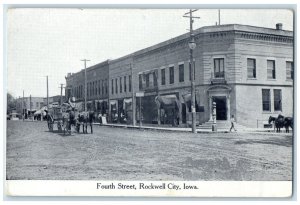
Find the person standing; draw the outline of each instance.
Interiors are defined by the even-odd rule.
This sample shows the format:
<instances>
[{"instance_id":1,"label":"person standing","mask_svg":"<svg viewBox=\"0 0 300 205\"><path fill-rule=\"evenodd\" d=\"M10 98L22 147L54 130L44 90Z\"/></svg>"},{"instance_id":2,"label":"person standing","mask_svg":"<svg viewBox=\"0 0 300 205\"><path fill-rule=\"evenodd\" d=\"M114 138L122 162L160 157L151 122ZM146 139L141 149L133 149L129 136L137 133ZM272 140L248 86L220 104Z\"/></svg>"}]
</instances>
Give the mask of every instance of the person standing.
<instances>
[{"instance_id":1,"label":"person standing","mask_svg":"<svg viewBox=\"0 0 300 205\"><path fill-rule=\"evenodd\" d=\"M234 115L232 115L230 120L231 122L231 124L230 133L233 128L236 132L238 130L236 130L234 125L235 121Z\"/></svg>"}]
</instances>

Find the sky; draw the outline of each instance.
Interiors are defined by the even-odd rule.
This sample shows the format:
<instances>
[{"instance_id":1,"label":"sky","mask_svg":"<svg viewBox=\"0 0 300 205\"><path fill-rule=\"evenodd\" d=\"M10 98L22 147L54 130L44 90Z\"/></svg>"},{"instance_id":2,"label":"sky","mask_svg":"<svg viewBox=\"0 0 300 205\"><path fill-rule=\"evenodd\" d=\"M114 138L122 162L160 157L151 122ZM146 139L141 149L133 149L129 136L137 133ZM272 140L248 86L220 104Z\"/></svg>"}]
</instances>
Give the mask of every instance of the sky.
<instances>
[{"instance_id":1,"label":"sky","mask_svg":"<svg viewBox=\"0 0 300 205\"><path fill-rule=\"evenodd\" d=\"M91 9L55 9L51 8L31 9L18 8L8 10L6 18L6 40L7 90L15 97L22 97L24 89L25 96L46 97L46 76L49 75L49 96L60 95L60 84L65 83L65 77L69 72L76 73L85 67L81 59L89 59L87 67L94 65L109 59L114 59L172 38L187 32L189 25L189 19L181 17L187 10L175 9ZM221 24L241 24L271 28L275 28L275 23L283 23L283 30L293 30L293 11L282 9L221 9ZM199 9L195 14L201 18L194 21L194 29L206 26L215 25L218 20L218 9Z\"/></svg>"}]
</instances>

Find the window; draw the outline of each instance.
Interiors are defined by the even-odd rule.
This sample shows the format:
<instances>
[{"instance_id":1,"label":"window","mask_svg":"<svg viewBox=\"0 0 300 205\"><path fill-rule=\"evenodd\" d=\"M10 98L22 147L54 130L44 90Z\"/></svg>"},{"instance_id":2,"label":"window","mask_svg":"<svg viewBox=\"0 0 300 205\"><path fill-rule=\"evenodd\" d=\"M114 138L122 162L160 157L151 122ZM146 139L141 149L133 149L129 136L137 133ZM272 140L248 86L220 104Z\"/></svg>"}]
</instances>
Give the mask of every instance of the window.
<instances>
[{"instance_id":1,"label":"window","mask_svg":"<svg viewBox=\"0 0 300 205\"><path fill-rule=\"evenodd\" d=\"M172 66L173 67L169 67L169 83L172 84L174 83L174 67Z\"/></svg>"},{"instance_id":2,"label":"window","mask_svg":"<svg viewBox=\"0 0 300 205\"><path fill-rule=\"evenodd\" d=\"M98 81L95 81L95 95L98 95Z\"/></svg>"},{"instance_id":3,"label":"window","mask_svg":"<svg viewBox=\"0 0 300 205\"><path fill-rule=\"evenodd\" d=\"M286 64L286 79L290 80L294 78L294 66L293 62L289 61L287 61Z\"/></svg>"},{"instance_id":4,"label":"window","mask_svg":"<svg viewBox=\"0 0 300 205\"><path fill-rule=\"evenodd\" d=\"M106 78L105 83L105 94L108 94L108 80Z\"/></svg>"},{"instance_id":5,"label":"window","mask_svg":"<svg viewBox=\"0 0 300 205\"><path fill-rule=\"evenodd\" d=\"M111 85L112 89L112 91L111 89L113 95L114 93L114 80L112 78L111 83L112 87Z\"/></svg>"},{"instance_id":6,"label":"window","mask_svg":"<svg viewBox=\"0 0 300 205\"><path fill-rule=\"evenodd\" d=\"M273 60L267 60L267 79L274 79L276 78L275 73L275 61Z\"/></svg>"},{"instance_id":7,"label":"window","mask_svg":"<svg viewBox=\"0 0 300 205\"><path fill-rule=\"evenodd\" d=\"M120 79L120 93L122 93L122 77L118 78Z\"/></svg>"},{"instance_id":8,"label":"window","mask_svg":"<svg viewBox=\"0 0 300 205\"><path fill-rule=\"evenodd\" d=\"M279 89L274 89L274 111L282 111L282 99L281 90Z\"/></svg>"},{"instance_id":9,"label":"window","mask_svg":"<svg viewBox=\"0 0 300 205\"><path fill-rule=\"evenodd\" d=\"M268 89L262 89L262 101L263 111L271 111L270 98L270 90Z\"/></svg>"},{"instance_id":10,"label":"window","mask_svg":"<svg viewBox=\"0 0 300 205\"><path fill-rule=\"evenodd\" d=\"M132 87L131 89L132 85L132 77L133 76L129 75L129 92L131 92L131 91Z\"/></svg>"},{"instance_id":11,"label":"window","mask_svg":"<svg viewBox=\"0 0 300 205\"><path fill-rule=\"evenodd\" d=\"M165 85L166 84L165 77L165 68L164 68L162 69L161 70L161 85Z\"/></svg>"},{"instance_id":12,"label":"window","mask_svg":"<svg viewBox=\"0 0 300 205\"><path fill-rule=\"evenodd\" d=\"M104 80L101 80L102 93L102 97L104 94Z\"/></svg>"},{"instance_id":13,"label":"window","mask_svg":"<svg viewBox=\"0 0 300 205\"><path fill-rule=\"evenodd\" d=\"M101 81L99 79L98 84L98 95L101 95Z\"/></svg>"},{"instance_id":14,"label":"window","mask_svg":"<svg viewBox=\"0 0 300 205\"><path fill-rule=\"evenodd\" d=\"M116 77L115 82L115 92L117 95L118 91L118 79Z\"/></svg>"},{"instance_id":15,"label":"window","mask_svg":"<svg viewBox=\"0 0 300 205\"><path fill-rule=\"evenodd\" d=\"M214 59L214 77L217 78L224 78L225 74L224 76L225 72L224 74L224 58L218 58Z\"/></svg>"},{"instance_id":16,"label":"window","mask_svg":"<svg viewBox=\"0 0 300 205\"><path fill-rule=\"evenodd\" d=\"M149 74L145 74L146 82L146 86L148 89L150 82L150 74L148 73Z\"/></svg>"},{"instance_id":17,"label":"window","mask_svg":"<svg viewBox=\"0 0 300 205\"><path fill-rule=\"evenodd\" d=\"M142 87L142 74L139 74L139 88L141 91Z\"/></svg>"},{"instance_id":18,"label":"window","mask_svg":"<svg viewBox=\"0 0 300 205\"><path fill-rule=\"evenodd\" d=\"M36 102L36 108L39 108L39 102Z\"/></svg>"},{"instance_id":19,"label":"window","mask_svg":"<svg viewBox=\"0 0 300 205\"><path fill-rule=\"evenodd\" d=\"M247 61L247 77L250 78L256 78L256 60L254 59L248 58Z\"/></svg>"},{"instance_id":20,"label":"window","mask_svg":"<svg viewBox=\"0 0 300 205\"><path fill-rule=\"evenodd\" d=\"M124 76L124 90L125 94L127 91L127 87L126 76Z\"/></svg>"},{"instance_id":21,"label":"window","mask_svg":"<svg viewBox=\"0 0 300 205\"><path fill-rule=\"evenodd\" d=\"M184 82L184 64L180 64L182 65L179 65L179 82Z\"/></svg>"},{"instance_id":22,"label":"window","mask_svg":"<svg viewBox=\"0 0 300 205\"><path fill-rule=\"evenodd\" d=\"M192 67L191 69L191 64L189 61L189 78L190 82L192 78L192 72L191 71ZM194 81L195 79L195 71L196 69L195 64L195 60L194 63Z\"/></svg>"},{"instance_id":23,"label":"window","mask_svg":"<svg viewBox=\"0 0 300 205\"><path fill-rule=\"evenodd\" d=\"M157 76L158 72L156 69L153 73L153 84L155 88L157 85Z\"/></svg>"}]
</instances>

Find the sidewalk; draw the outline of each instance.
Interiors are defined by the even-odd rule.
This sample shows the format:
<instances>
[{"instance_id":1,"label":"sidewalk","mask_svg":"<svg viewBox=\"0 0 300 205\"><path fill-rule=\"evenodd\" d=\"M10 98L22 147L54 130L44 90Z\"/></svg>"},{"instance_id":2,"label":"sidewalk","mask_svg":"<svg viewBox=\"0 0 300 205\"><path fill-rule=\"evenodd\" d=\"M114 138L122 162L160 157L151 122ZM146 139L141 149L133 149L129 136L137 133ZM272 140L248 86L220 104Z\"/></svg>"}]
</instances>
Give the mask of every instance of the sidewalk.
<instances>
[{"instance_id":1,"label":"sidewalk","mask_svg":"<svg viewBox=\"0 0 300 205\"><path fill-rule=\"evenodd\" d=\"M153 130L169 131L186 132L191 132L191 128L175 127L152 125L145 124L140 128L137 124L136 126L124 124L119 124L107 123L109 124L101 125L102 126L114 127L125 128L134 129ZM246 128L248 129L238 130L237 129L237 133L267 133L271 132L274 134L288 134L284 132L286 131L284 130L283 132L279 133L274 132L274 129L272 128ZM197 129L197 133L229 133L229 130L227 129L218 129L218 130L214 132L210 129L203 129L195 128ZM100 125L100 123L93 123L96 125ZM293 132L290 132L290 134L293 134Z\"/></svg>"}]
</instances>

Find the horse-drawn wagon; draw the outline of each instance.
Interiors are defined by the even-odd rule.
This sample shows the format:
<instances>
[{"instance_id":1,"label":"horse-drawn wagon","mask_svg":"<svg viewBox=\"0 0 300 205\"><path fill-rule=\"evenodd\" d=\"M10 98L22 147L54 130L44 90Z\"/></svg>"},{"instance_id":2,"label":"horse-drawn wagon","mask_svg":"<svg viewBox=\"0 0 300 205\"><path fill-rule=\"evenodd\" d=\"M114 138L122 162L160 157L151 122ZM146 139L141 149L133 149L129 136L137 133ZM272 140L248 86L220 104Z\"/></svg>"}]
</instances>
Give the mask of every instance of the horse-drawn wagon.
<instances>
[{"instance_id":1,"label":"horse-drawn wagon","mask_svg":"<svg viewBox=\"0 0 300 205\"><path fill-rule=\"evenodd\" d=\"M58 131L61 132L63 131L64 134L69 133L67 134L71 134L71 126L70 113L72 110L72 109L71 105L67 103L63 103L62 105L54 104L52 104L51 108L50 106L47 112L47 122L49 131L53 132L55 124L56 126Z\"/></svg>"}]
</instances>

